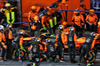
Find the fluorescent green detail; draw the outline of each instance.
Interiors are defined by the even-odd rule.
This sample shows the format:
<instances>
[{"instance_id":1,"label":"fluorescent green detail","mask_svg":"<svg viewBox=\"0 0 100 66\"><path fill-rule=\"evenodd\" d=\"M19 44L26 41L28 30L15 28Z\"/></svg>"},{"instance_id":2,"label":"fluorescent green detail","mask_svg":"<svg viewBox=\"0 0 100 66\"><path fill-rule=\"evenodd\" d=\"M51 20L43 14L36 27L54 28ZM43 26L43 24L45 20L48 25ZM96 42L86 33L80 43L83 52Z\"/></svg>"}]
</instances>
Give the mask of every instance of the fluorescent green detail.
<instances>
[{"instance_id":1,"label":"fluorescent green detail","mask_svg":"<svg viewBox=\"0 0 100 66\"><path fill-rule=\"evenodd\" d=\"M57 19L58 18L54 17L54 25L57 25Z\"/></svg>"},{"instance_id":2,"label":"fluorescent green detail","mask_svg":"<svg viewBox=\"0 0 100 66\"><path fill-rule=\"evenodd\" d=\"M50 27L53 28L53 22L51 18L50 21Z\"/></svg>"},{"instance_id":3,"label":"fluorescent green detail","mask_svg":"<svg viewBox=\"0 0 100 66\"><path fill-rule=\"evenodd\" d=\"M53 34L51 35L49 36L51 37L55 37L53 38L57 37Z\"/></svg>"},{"instance_id":4,"label":"fluorescent green detail","mask_svg":"<svg viewBox=\"0 0 100 66\"><path fill-rule=\"evenodd\" d=\"M44 25L43 28L45 31L47 29Z\"/></svg>"},{"instance_id":5,"label":"fluorescent green detail","mask_svg":"<svg viewBox=\"0 0 100 66\"><path fill-rule=\"evenodd\" d=\"M35 62L34 64L33 62L33 66L36 66Z\"/></svg>"},{"instance_id":6,"label":"fluorescent green detail","mask_svg":"<svg viewBox=\"0 0 100 66\"><path fill-rule=\"evenodd\" d=\"M11 12L11 20L13 21L10 22L10 13L7 13L7 23L9 23L9 24L14 23L15 19L15 13L13 12Z\"/></svg>"},{"instance_id":7,"label":"fluorescent green detail","mask_svg":"<svg viewBox=\"0 0 100 66\"><path fill-rule=\"evenodd\" d=\"M24 50L24 47L22 46L19 47L21 48L19 49Z\"/></svg>"}]
</instances>

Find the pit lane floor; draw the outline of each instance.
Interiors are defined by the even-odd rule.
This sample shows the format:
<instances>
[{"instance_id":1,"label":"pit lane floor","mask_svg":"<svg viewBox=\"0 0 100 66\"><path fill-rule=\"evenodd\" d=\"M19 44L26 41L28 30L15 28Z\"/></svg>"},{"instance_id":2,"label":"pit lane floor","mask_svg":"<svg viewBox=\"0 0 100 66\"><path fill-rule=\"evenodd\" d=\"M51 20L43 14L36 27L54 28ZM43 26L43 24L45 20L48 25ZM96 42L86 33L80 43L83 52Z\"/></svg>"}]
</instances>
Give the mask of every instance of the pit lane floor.
<instances>
[{"instance_id":1,"label":"pit lane floor","mask_svg":"<svg viewBox=\"0 0 100 66\"><path fill-rule=\"evenodd\" d=\"M58 62L58 63L53 62L47 63L46 61L40 62L40 66L79 66L78 63L70 63L70 60L68 55L66 56L64 56L64 60L66 61L62 62ZM26 65L33 62L24 61L21 63L17 61L16 61L6 60L8 61L0 62L0 66L28 66ZM96 61L95 60L94 66L100 66L100 60ZM83 63L82 62L80 66L87 66ZM79 57L80 56L76 56L76 60L78 61ZM100 59L100 55L98 55L97 58Z\"/></svg>"}]
</instances>

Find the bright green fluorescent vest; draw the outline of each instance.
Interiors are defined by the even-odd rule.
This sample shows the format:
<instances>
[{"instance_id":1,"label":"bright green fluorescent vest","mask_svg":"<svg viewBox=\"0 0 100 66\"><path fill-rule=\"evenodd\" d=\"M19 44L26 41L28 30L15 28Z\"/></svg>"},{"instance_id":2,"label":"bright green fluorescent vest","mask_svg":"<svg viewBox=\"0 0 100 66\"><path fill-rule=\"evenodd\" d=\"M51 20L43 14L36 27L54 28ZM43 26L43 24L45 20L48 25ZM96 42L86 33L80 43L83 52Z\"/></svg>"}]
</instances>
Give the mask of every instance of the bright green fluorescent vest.
<instances>
[{"instance_id":1,"label":"bright green fluorescent vest","mask_svg":"<svg viewBox=\"0 0 100 66\"><path fill-rule=\"evenodd\" d=\"M14 23L15 19L15 12L10 12L8 13L7 14L7 18L6 16L7 20L7 23L12 24L10 23ZM10 15L10 13L11 13L11 14ZM10 16L11 16L11 17L10 18Z\"/></svg>"}]
</instances>

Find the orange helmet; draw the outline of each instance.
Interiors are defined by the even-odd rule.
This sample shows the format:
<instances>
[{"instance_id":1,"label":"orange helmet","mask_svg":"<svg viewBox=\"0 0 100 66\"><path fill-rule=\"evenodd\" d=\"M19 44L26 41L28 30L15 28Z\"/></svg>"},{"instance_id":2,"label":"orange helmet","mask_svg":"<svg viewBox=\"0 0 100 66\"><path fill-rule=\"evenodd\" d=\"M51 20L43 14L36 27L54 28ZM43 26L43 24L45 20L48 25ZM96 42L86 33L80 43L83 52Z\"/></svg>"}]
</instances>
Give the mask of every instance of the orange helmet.
<instances>
[{"instance_id":1,"label":"orange helmet","mask_svg":"<svg viewBox=\"0 0 100 66\"><path fill-rule=\"evenodd\" d=\"M78 11L74 11L74 14L78 14ZM75 10L77 10L76 8Z\"/></svg>"},{"instance_id":2,"label":"orange helmet","mask_svg":"<svg viewBox=\"0 0 100 66\"><path fill-rule=\"evenodd\" d=\"M67 22L63 22L63 25L67 25Z\"/></svg>"},{"instance_id":3,"label":"orange helmet","mask_svg":"<svg viewBox=\"0 0 100 66\"><path fill-rule=\"evenodd\" d=\"M96 11L94 9L90 9L90 11ZM94 14L94 12L90 12L90 14Z\"/></svg>"},{"instance_id":4,"label":"orange helmet","mask_svg":"<svg viewBox=\"0 0 100 66\"><path fill-rule=\"evenodd\" d=\"M66 3L66 0L62 0L62 3Z\"/></svg>"},{"instance_id":5,"label":"orange helmet","mask_svg":"<svg viewBox=\"0 0 100 66\"><path fill-rule=\"evenodd\" d=\"M31 9L34 10L32 9L37 9L36 6L32 6Z\"/></svg>"},{"instance_id":6,"label":"orange helmet","mask_svg":"<svg viewBox=\"0 0 100 66\"><path fill-rule=\"evenodd\" d=\"M33 30L36 30L36 26L34 25L35 26L31 26L32 31Z\"/></svg>"},{"instance_id":7,"label":"orange helmet","mask_svg":"<svg viewBox=\"0 0 100 66\"><path fill-rule=\"evenodd\" d=\"M51 15L51 12L49 11L46 12L48 13L46 14Z\"/></svg>"},{"instance_id":8,"label":"orange helmet","mask_svg":"<svg viewBox=\"0 0 100 66\"><path fill-rule=\"evenodd\" d=\"M5 6L6 7L10 7L12 5L10 3L6 3Z\"/></svg>"},{"instance_id":9,"label":"orange helmet","mask_svg":"<svg viewBox=\"0 0 100 66\"><path fill-rule=\"evenodd\" d=\"M90 11L96 11L94 9L90 9Z\"/></svg>"},{"instance_id":10,"label":"orange helmet","mask_svg":"<svg viewBox=\"0 0 100 66\"><path fill-rule=\"evenodd\" d=\"M24 35L25 31L23 30L21 30L23 33Z\"/></svg>"}]
</instances>

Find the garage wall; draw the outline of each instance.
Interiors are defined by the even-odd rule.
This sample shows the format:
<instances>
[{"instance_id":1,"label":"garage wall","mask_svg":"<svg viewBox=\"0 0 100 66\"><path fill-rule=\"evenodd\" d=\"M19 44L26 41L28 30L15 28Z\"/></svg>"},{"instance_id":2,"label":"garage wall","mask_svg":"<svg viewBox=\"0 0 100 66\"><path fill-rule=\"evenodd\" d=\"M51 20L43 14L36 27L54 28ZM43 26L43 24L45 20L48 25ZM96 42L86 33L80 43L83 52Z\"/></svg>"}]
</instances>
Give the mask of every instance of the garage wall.
<instances>
[{"instance_id":1,"label":"garage wall","mask_svg":"<svg viewBox=\"0 0 100 66\"><path fill-rule=\"evenodd\" d=\"M31 7L32 5L37 3L44 4L45 7L47 7L51 5L53 3L57 1L58 0L22 0L22 12L23 16L22 14L23 17L27 17L28 13L31 9ZM27 18L24 18L23 20L24 22L28 21Z\"/></svg>"},{"instance_id":2,"label":"garage wall","mask_svg":"<svg viewBox=\"0 0 100 66\"><path fill-rule=\"evenodd\" d=\"M47 7L51 5L53 3L57 1L58 0L21 0L22 2L22 11L23 17L27 17L28 13L31 9L30 9L33 4L38 3L44 4L45 7ZM78 6L80 2L80 0L69 0L67 1L68 7L68 9L76 9ZM68 24L71 24L71 20L73 13L74 12L68 12ZM89 10L90 8L90 0L84 0L84 3ZM27 19L23 19L23 21L29 21Z\"/></svg>"}]
</instances>

